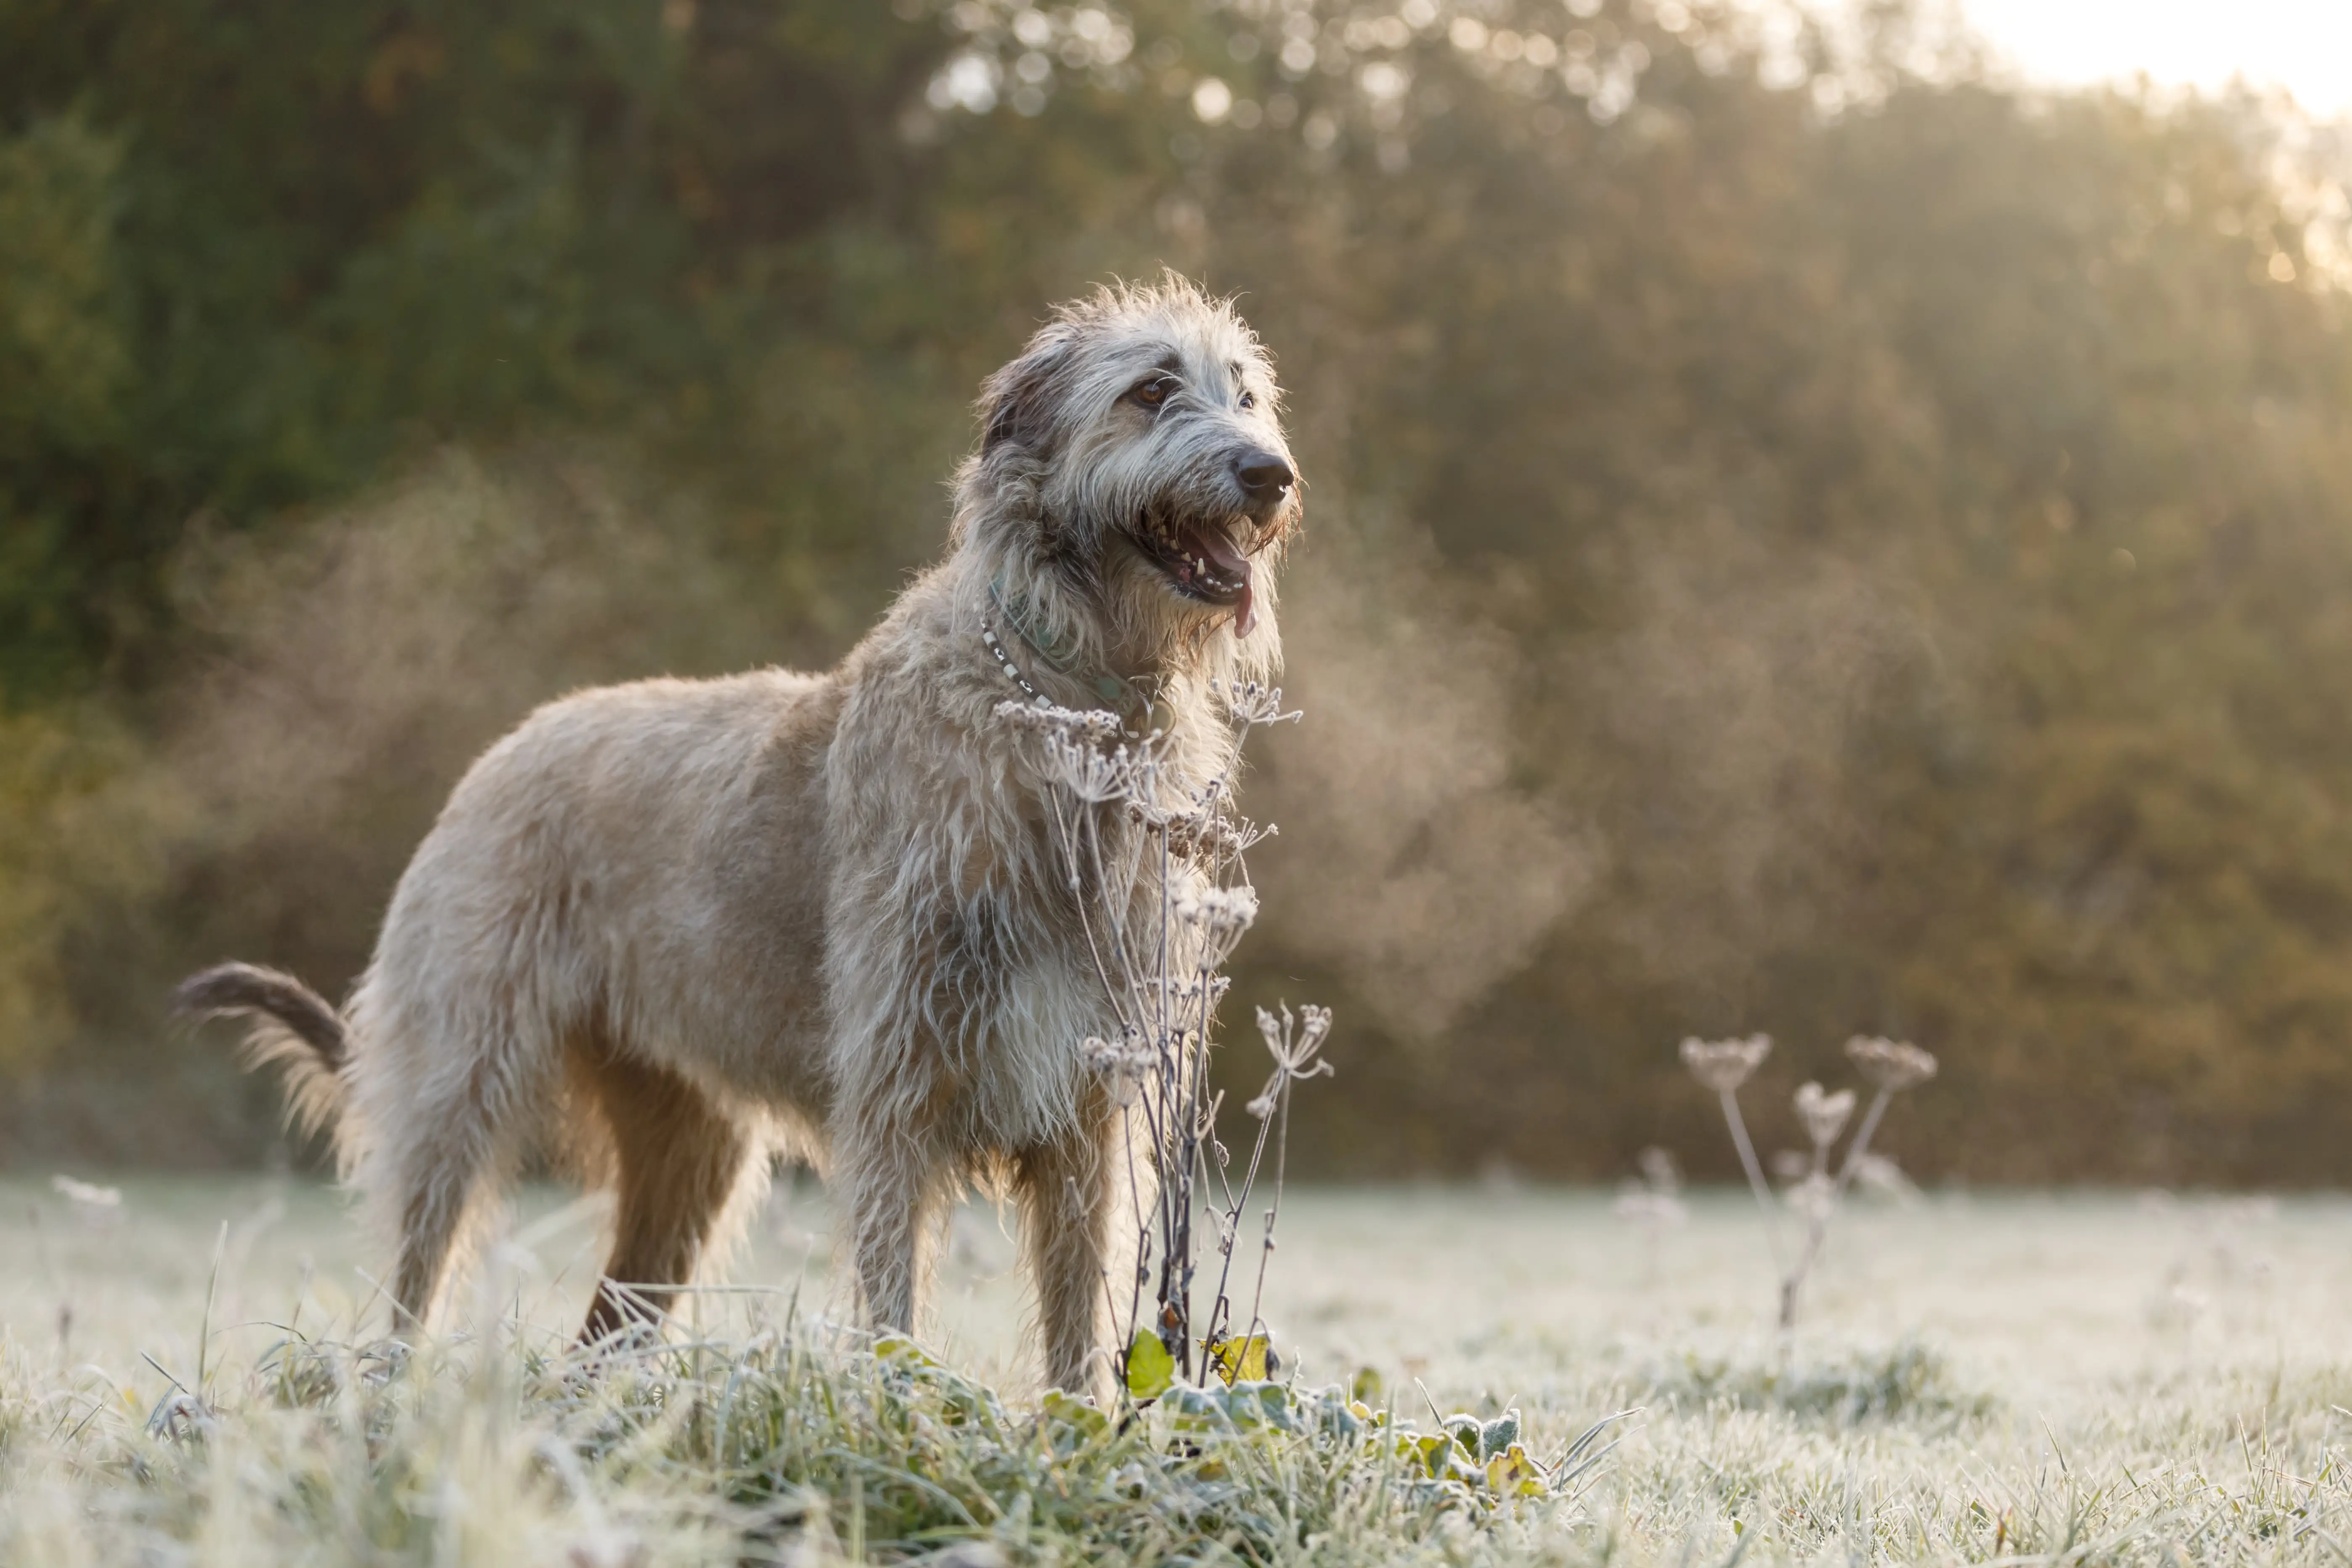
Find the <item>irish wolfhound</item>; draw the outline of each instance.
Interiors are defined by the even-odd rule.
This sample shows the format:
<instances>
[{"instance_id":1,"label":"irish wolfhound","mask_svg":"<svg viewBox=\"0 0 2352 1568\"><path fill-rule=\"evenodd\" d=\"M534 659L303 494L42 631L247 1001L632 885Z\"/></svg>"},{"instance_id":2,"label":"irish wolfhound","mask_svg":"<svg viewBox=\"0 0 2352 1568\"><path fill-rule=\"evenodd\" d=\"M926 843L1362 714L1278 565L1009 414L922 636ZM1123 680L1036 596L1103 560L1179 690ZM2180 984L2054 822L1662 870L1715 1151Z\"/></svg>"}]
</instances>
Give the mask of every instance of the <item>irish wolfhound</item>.
<instances>
[{"instance_id":1,"label":"irish wolfhound","mask_svg":"<svg viewBox=\"0 0 2352 1568\"><path fill-rule=\"evenodd\" d=\"M958 470L950 548L834 671L645 682L583 692L542 707L468 770L397 886L372 963L342 1014L286 974L235 963L192 976L177 997L190 1012L253 1016L252 1054L287 1068L297 1115L334 1125L341 1166L397 1240L390 1294L410 1320L425 1320L535 1133L616 1194L615 1237L584 1335L620 1329L721 1249L781 1152L817 1161L838 1200L866 1310L877 1327L914 1328L928 1237L945 1199L966 1180L1003 1183L1021 1199L1049 1380L1065 1388L1096 1387L1113 1244L1114 1211L1129 1206L1118 1109L1080 1060L1081 1040L1118 1032L1081 936L1076 896L1056 876L1036 778L998 707L1009 699L1120 709L1130 726L1165 729L1176 784L1221 772L1234 744L1209 682L1271 676L1280 658L1270 573L1300 510L1268 358L1230 306L1177 281L1104 291L1061 309L982 389L981 446Z\"/></svg>"}]
</instances>

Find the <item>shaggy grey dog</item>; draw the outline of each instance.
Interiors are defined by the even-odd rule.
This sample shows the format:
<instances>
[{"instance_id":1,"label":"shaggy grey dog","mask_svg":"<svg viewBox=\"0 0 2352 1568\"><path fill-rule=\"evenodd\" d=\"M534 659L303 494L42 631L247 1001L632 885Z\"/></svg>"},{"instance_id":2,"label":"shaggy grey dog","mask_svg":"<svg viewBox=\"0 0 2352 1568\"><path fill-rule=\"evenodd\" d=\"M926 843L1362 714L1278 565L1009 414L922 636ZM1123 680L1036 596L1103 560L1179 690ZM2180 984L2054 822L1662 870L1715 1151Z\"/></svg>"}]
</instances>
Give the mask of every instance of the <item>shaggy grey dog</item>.
<instances>
[{"instance_id":1,"label":"shaggy grey dog","mask_svg":"<svg viewBox=\"0 0 2352 1568\"><path fill-rule=\"evenodd\" d=\"M877 1327L914 1328L928 1240L946 1197L969 1180L1019 1196L1050 1382L1070 1389L1097 1387L1109 1274L1127 1275L1113 1227L1132 1203L1117 1100L1080 1059L1080 1041L1118 1030L1078 924L1078 894L1055 875L1038 777L1000 706L1009 700L1118 710L1132 733L1165 731L1164 777L1177 789L1223 772L1235 742L1210 683L1271 677L1281 657L1270 573L1300 513L1268 358L1230 306L1177 280L1105 291L1062 308L982 389L981 447L958 471L950 547L835 671L647 681L575 694L541 708L471 766L396 888L372 963L342 1014L283 973L232 963L191 977L178 999L192 1013L251 1015L253 1056L286 1067L297 1115L334 1127L341 1165L397 1242L390 1293L409 1319L425 1321L533 1137L549 1137L587 1181L616 1192L615 1237L584 1335L622 1329L724 1247L780 1152L817 1162L838 1199L866 1310Z\"/></svg>"}]
</instances>

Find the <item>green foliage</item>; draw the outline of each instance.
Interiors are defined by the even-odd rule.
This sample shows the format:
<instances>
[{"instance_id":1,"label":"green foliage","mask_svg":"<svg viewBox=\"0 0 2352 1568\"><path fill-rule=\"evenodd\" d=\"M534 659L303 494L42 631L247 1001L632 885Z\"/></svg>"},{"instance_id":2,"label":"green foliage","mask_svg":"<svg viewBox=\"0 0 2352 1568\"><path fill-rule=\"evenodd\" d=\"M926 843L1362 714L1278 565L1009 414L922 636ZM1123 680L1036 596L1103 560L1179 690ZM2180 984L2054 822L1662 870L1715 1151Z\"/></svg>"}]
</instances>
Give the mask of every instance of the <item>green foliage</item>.
<instances>
[{"instance_id":1,"label":"green foliage","mask_svg":"<svg viewBox=\"0 0 2352 1568\"><path fill-rule=\"evenodd\" d=\"M0 817L11 829L0 837L0 1071L21 1071L71 1038L79 1022L68 1005L65 979L74 937L84 930L90 902L139 903L155 897L159 850L186 830L180 799L163 780L137 769L137 740L102 713L80 705L0 717Z\"/></svg>"},{"instance_id":2,"label":"green foliage","mask_svg":"<svg viewBox=\"0 0 2352 1568\"><path fill-rule=\"evenodd\" d=\"M1165 1384L1150 1410L1115 1419L1067 1396L1049 1396L1037 1412L1016 1410L904 1341L882 1341L867 1359L787 1342L738 1355L729 1366L725 1401L714 1409L689 1357L667 1352L645 1358L625 1374L624 1416L600 1431L596 1453L620 1453L664 1431L672 1458L731 1474L733 1501L755 1511L801 1515L798 1524L891 1556L972 1539L989 1540L1023 1557L1058 1542L1139 1560L1197 1552L1215 1542L1247 1563L1280 1560L1331 1530L1341 1516L1381 1520L1404 1542L1434 1531L1440 1513L1464 1507L1475 1514L1555 1494L1516 1441L1488 1456L1444 1434L1425 1438L1406 1423L1348 1402L1339 1391L1244 1380L1229 1385ZM694 1415L679 1424L680 1400L693 1400ZM803 1511L814 1505L829 1516L816 1524Z\"/></svg>"},{"instance_id":3,"label":"green foliage","mask_svg":"<svg viewBox=\"0 0 2352 1568\"><path fill-rule=\"evenodd\" d=\"M865 182L834 155L843 125L885 113L943 44L875 7L842 4L768 27L757 5L706 5L691 37L656 5L235 9L188 0L115 14L22 0L0 8L0 124L22 128L0 154L0 456L9 457L5 589L43 614L0 622L0 691L37 695L107 673L141 679L165 656L172 628L162 571L194 514L253 527L285 507L347 495L441 441L495 442L521 431L572 427L727 444L764 420L756 386L775 353L794 360L795 318L817 300L777 279L829 273L824 222L860 198ZM868 347L855 331L829 338L835 353Z\"/></svg>"},{"instance_id":4,"label":"green foliage","mask_svg":"<svg viewBox=\"0 0 2352 1568\"><path fill-rule=\"evenodd\" d=\"M291 1336L205 1391L171 1390L132 1430L113 1390L101 1394L91 1479L137 1481L154 1500L110 1521L120 1540L169 1541L229 1526L231 1510L257 1506L272 1517L238 1538L252 1560L306 1537L373 1562L447 1561L452 1521L436 1514L458 1492L472 1494L463 1561L499 1561L570 1496L609 1521L606 1542L573 1543L570 1551L712 1552L731 1542L736 1557L798 1549L822 1560L899 1562L961 1544L990 1546L1009 1563L1287 1562L1339 1550L1391 1561L1460 1552L1489 1524L1574 1527L1578 1504L1516 1440L1489 1454L1450 1437L1348 1402L1339 1392L1263 1382L1170 1387L1151 1411L1116 1417L1062 1394L1018 1407L900 1339L859 1351L785 1331L738 1343L650 1348L607 1357L595 1371L492 1343L468 1362L446 1346L338 1345ZM5 1486L52 1455L0 1448ZM0 1521L0 1560L15 1561L32 1537ZM22 1411L0 1390L0 1433L11 1430ZM220 1465L239 1472L228 1493L206 1490Z\"/></svg>"},{"instance_id":5,"label":"green foliage","mask_svg":"<svg viewBox=\"0 0 2352 1568\"><path fill-rule=\"evenodd\" d=\"M1175 1375L1175 1363L1171 1352L1155 1331L1147 1326L1139 1327L1125 1354L1122 1383L1129 1394L1139 1402L1155 1399L1168 1389Z\"/></svg>"},{"instance_id":6,"label":"green foliage","mask_svg":"<svg viewBox=\"0 0 2352 1568\"><path fill-rule=\"evenodd\" d=\"M1850 1347L1762 1363L1690 1352L1652 1375L1656 1396L1705 1403L1725 1401L1744 1408L1783 1412L1801 1420L1843 1427L1902 1421L1931 1429L1951 1428L1999 1415L2001 1403L1988 1394L1964 1385L1944 1356L1928 1345L1907 1340L1882 1348Z\"/></svg>"},{"instance_id":7,"label":"green foliage","mask_svg":"<svg viewBox=\"0 0 2352 1568\"><path fill-rule=\"evenodd\" d=\"M117 455L115 405L131 368L116 229L120 216L121 141L95 132L78 116L37 120L15 136L0 138L0 618L19 664L65 638L78 614L74 596L83 586L68 563L73 545L69 475Z\"/></svg>"},{"instance_id":8,"label":"green foliage","mask_svg":"<svg viewBox=\"0 0 2352 1568\"><path fill-rule=\"evenodd\" d=\"M1209 1346L1207 1358L1210 1368L1229 1385L1240 1380L1263 1380L1268 1377L1273 1352L1268 1336L1262 1333L1228 1336Z\"/></svg>"}]
</instances>

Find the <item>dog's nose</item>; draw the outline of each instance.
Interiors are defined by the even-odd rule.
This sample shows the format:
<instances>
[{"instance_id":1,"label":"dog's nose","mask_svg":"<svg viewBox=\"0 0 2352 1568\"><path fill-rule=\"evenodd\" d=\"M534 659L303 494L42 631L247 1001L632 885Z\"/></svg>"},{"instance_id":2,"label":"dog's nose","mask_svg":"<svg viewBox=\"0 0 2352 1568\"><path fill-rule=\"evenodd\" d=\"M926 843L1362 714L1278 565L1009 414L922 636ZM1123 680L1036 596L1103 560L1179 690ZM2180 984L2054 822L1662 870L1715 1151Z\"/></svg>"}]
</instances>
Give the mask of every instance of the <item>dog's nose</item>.
<instances>
[{"instance_id":1,"label":"dog's nose","mask_svg":"<svg viewBox=\"0 0 2352 1568\"><path fill-rule=\"evenodd\" d=\"M1270 452L1256 449L1235 458L1234 472L1239 482L1254 500L1268 500L1277 496L1294 482L1294 475L1286 461Z\"/></svg>"}]
</instances>

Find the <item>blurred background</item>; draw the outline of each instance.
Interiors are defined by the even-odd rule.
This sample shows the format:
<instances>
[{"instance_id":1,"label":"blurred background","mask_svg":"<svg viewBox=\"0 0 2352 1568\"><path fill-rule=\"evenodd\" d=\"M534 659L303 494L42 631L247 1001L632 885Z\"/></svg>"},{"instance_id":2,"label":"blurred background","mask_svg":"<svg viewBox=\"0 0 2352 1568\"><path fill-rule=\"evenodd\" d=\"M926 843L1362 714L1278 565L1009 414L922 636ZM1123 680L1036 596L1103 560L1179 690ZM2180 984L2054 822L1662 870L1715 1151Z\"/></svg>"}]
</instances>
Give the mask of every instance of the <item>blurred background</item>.
<instances>
[{"instance_id":1,"label":"blurred background","mask_svg":"<svg viewBox=\"0 0 2352 1568\"><path fill-rule=\"evenodd\" d=\"M1235 1001L1332 1004L1339 1076L1300 1098L1294 1157L1316 1174L1614 1177L1660 1142L1705 1176L1732 1173L1713 1105L1674 1058L1685 1033L1772 1032L1763 1136L1790 1142L1786 1093L1857 1030L1916 1038L1945 1065L1880 1142L1921 1179L2316 1185L2352 1178L2352 395L2345 104L2210 79L2236 13L2176 17L2205 85L2096 82L2132 65L2075 46L2175 34L2120 11L2063 47L2028 27L1991 48L1956 13L1892 2L1828 15L1681 0L970 0L0 1L0 1163L43 1168L312 1162L278 1129L278 1089L163 1019L171 981L226 955L284 964L336 994L362 966L394 879L468 758L541 700L590 681L837 658L944 537L944 477L972 438L969 400L1056 298L1169 266L1234 292L1280 361L1309 504L1283 605L1300 724L1267 742L1248 804L1283 826L1254 859L1268 910L1240 956ZM2284 22L2280 69L2325 58ZM1244 1028L1227 1050L1237 1080L1259 1070Z\"/></svg>"}]
</instances>

